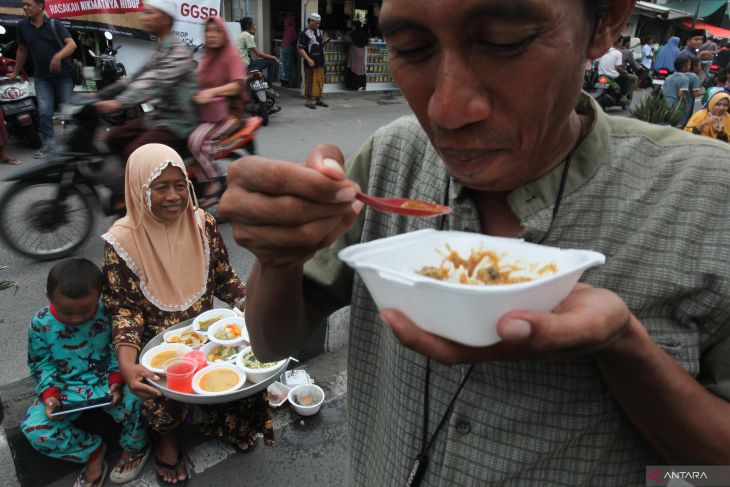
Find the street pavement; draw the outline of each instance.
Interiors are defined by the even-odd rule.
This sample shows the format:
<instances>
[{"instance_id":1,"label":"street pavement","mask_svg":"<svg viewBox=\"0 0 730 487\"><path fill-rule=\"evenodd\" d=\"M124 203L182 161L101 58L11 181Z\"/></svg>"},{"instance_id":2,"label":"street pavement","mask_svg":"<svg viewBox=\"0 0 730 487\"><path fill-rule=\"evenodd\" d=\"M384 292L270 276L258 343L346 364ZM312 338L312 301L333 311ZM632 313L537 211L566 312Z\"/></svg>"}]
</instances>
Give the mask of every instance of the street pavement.
<instances>
[{"instance_id":1,"label":"street pavement","mask_svg":"<svg viewBox=\"0 0 730 487\"><path fill-rule=\"evenodd\" d=\"M278 438L274 448L262 445L249 455L238 455L228 446L186 432L182 440L190 459L193 476L192 485L231 485L245 483L260 485L341 485L344 478L344 463L347 450L344 413L346 376L345 334L341 325L339 335L327 333L325 350L329 352L301 364L325 390L328 399L319 415L301 419L286 406L275 410L274 424ZM31 450L21 437L17 425L32 396L32 382L28 377L26 358L26 337L28 324L35 311L48 303L44 294L46 276L54 262L38 262L16 254L0 243L0 280L17 280L18 289L0 291L0 393L5 412L0 439L0 486L20 485L38 487L46 485L72 485L78 470L74 465L51 461ZM317 143L336 144L346 156L355 152L376 129L401 116L412 113L399 92L334 94L325 98L331 107L311 110L304 107L302 99L295 90L282 90L281 99L282 111L271 117L270 124L260 129L256 136L257 151L261 156L300 163ZM100 263L104 244L99 237L114 221L99 212L92 236L75 254ZM252 255L233 241L230 225L222 224L220 229L229 250L233 266L243 278L247 276L253 263ZM11 139L7 150L26 165L38 164L22 140ZM128 485L156 485L151 461L139 480ZM0 180L16 168L0 164ZM115 432L101 431L113 442ZM8 183L0 182L0 194L6 190Z\"/></svg>"}]
</instances>

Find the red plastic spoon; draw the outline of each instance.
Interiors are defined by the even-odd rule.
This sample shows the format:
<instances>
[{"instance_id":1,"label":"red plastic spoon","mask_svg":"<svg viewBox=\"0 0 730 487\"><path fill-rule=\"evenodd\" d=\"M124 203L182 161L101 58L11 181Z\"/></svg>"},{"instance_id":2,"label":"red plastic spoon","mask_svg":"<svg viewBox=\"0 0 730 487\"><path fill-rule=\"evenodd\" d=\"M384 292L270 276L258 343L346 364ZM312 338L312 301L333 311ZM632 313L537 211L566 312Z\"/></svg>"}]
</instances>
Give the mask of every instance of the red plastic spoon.
<instances>
[{"instance_id":1,"label":"red plastic spoon","mask_svg":"<svg viewBox=\"0 0 730 487\"><path fill-rule=\"evenodd\" d=\"M402 215L424 217L433 217L449 213L453 210L446 206L415 199L401 198L387 198L377 197L360 192L358 192L356 198L377 211Z\"/></svg>"}]
</instances>

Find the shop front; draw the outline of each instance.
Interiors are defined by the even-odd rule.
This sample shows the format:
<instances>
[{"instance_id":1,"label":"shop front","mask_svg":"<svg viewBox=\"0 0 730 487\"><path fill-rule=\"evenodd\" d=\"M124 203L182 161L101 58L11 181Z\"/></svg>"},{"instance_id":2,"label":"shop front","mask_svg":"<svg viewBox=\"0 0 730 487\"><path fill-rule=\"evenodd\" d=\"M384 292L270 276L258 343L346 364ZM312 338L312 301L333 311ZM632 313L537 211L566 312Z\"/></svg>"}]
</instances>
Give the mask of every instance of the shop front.
<instances>
[{"instance_id":1,"label":"shop front","mask_svg":"<svg viewBox=\"0 0 730 487\"><path fill-rule=\"evenodd\" d=\"M390 72L388 49L378 28L379 0L279 0L270 2L273 51L279 56L284 20L288 16L294 16L299 33L306 27L306 18L309 13L316 12L321 15L322 20L320 28L328 34L330 39L325 48L325 92L346 91L345 79L346 75L349 45L347 41L348 34L352 32L356 21L360 23L367 34L368 40L362 65L366 78L366 91L397 89ZM301 76L301 59L297 59L297 86Z\"/></svg>"}]
</instances>

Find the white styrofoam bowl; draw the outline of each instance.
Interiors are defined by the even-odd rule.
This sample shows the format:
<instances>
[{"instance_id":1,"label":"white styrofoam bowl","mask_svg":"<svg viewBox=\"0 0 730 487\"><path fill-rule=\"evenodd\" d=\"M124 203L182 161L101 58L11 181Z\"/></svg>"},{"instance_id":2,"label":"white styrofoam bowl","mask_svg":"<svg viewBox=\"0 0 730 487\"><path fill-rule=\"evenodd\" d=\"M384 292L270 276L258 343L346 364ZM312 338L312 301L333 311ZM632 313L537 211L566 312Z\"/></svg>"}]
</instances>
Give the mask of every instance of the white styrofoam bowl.
<instances>
[{"instance_id":1,"label":"white styrofoam bowl","mask_svg":"<svg viewBox=\"0 0 730 487\"><path fill-rule=\"evenodd\" d=\"M192 348L184 344L176 343L163 343L150 349L140 358L140 364L147 368L149 370L155 373L164 375L165 373L164 369L155 367L154 368L151 364L152 359L159 353L167 351L176 351L178 356L182 356L187 353L193 350Z\"/></svg>"},{"instance_id":2,"label":"white styrofoam bowl","mask_svg":"<svg viewBox=\"0 0 730 487\"><path fill-rule=\"evenodd\" d=\"M487 346L501 341L496 329L499 319L511 310L549 311L562 301L570 292L585 270L605 262L605 256L601 253L585 250L563 249L528 243L522 240L496 237L473 233L450 231L422 230L351 246L339 252L338 256L359 273L379 309L397 309L426 331L469 346ZM546 265L554 262L558 269L555 274L543 276L528 282L505 285L477 286L441 281L421 275L415 272L425 266L439 266L443 258L446 244L465 257L478 248L503 252L508 259Z\"/></svg>"},{"instance_id":3,"label":"white styrofoam bowl","mask_svg":"<svg viewBox=\"0 0 730 487\"><path fill-rule=\"evenodd\" d=\"M211 325L208 329L208 338L210 342L222 345L237 346L250 343L249 335L246 326L245 319L236 317L237 318L225 318ZM220 339L215 337L215 333L229 324L236 324L241 330L241 334L236 338L229 340Z\"/></svg>"},{"instance_id":4,"label":"white styrofoam bowl","mask_svg":"<svg viewBox=\"0 0 730 487\"><path fill-rule=\"evenodd\" d=\"M217 363L205 367L196 372L192 379L192 388L195 393L205 396L219 396L229 394L237 390L244 385L246 379L246 375L244 371L232 364L226 363ZM238 382L232 387L226 390L217 392L212 392L206 391L200 387L201 380L206 374L219 369L227 369L235 372L238 376Z\"/></svg>"},{"instance_id":5,"label":"white styrofoam bowl","mask_svg":"<svg viewBox=\"0 0 730 487\"><path fill-rule=\"evenodd\" d=\"M314 384L300 384L290 389L287 397L289 402L297 413L303 416L310 416L316 414L320 409L324 401L325 395L323 390L318 386ZM298 395L304 393L310 393L314 395L314 402L309 405L305 406L298 404L295 399Z\"/></svg>"},{"instance_id":6,"label":"white styrofoam bowl","mask_svg":"<svg viewBox=\"0 0 730 487\"><path fill-rule=\"evenodd\" d=\"M270 377L272 373L279 369L286 360L277 361L271 367L257 369L246 367L244 364L243 356L249 351L253 349L249 346L242 349L236 356L236 363L238 367L245 371L248 380L254 383L259 383Z\"/></svg>"},{"instance_id":7,"label":"white styrofoam bowl","mask_svg":"<svg viewBox=\"0 0 730 487\"><path fill-rule=\"evenodd\" d=\"M172 337L176 336L180 336L184 332L191 330L195 331L202 339L202 343L199 345L191 347L194 349L197 349L201 347L208 341L207 335L204 331L195 330L192 325L168 331L163 334L163 341L166 343L174 343L169 341Z\"/></svg>"},{"instance_id":8,"label":"white styrofoam bowl","mask_svg":"<svg viewBox=\"0 0 730 487\"><path fill-rule=\"evenodd\" d=\"M220 316L223 318L233 318L238 317L237 313L231 309L221 308L216 308L204 312L197 316L193 321L192 326L196 331L200 331L200 322L211 318L216 316ZM204 334L207 331L203 331Z\"/></svg>"}]
</instances>

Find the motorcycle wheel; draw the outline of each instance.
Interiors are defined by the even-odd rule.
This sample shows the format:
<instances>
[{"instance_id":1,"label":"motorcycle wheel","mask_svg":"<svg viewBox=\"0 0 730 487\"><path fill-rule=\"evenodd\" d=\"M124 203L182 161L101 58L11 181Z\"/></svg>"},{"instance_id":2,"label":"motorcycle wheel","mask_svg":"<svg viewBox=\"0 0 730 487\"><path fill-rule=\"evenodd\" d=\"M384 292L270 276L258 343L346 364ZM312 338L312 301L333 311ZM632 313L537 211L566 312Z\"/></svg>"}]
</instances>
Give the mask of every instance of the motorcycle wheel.
<instances>
[{"instance_id":1,"label":"motorcycle wheel","mask_svg":"<svg viewBox=\"0 0 730 487\"><path fill-rule=\"evenodd\" d=\"M38 131L35 125L31 125L25 128L25 136L27 141L31 147L35 149L39 149L42 145L42 140Z\"/></svg>"},{"instance_id":2,"label":"motorcycle wheel","mask_svg":"<svg viewBox=\"0 0 730 487\"><path fill-rule=\"evenodd\" d=\"M60 202L56 197L59 185L54 181L19 181L12 185L0 199L0 238L14 251L37 260L51 260L60 258L70 254L86 241L94 225L94 213L88 198L76 187L71 188Z\"/></svg>"},{"instance_id":3,"label":"motorcycle wheel","mask_svg":"<svg viewBox=\"0 0 730 487\"><path fill-rule=\"evenodd\" d=\"M269 122L269 111L268 104L257 99L255 103L256 103L256 115L262 118L262 125L267 126Z\"/></svg>"}]
</instances>

